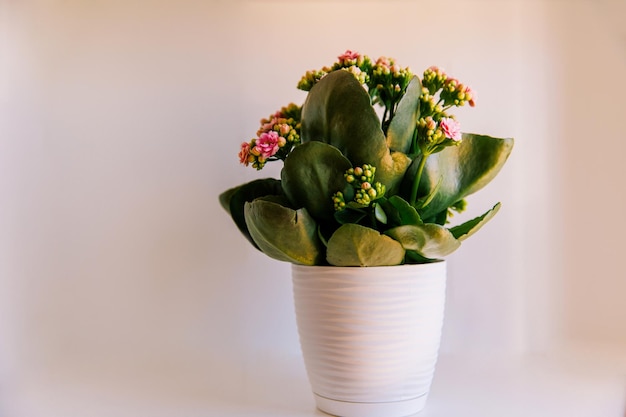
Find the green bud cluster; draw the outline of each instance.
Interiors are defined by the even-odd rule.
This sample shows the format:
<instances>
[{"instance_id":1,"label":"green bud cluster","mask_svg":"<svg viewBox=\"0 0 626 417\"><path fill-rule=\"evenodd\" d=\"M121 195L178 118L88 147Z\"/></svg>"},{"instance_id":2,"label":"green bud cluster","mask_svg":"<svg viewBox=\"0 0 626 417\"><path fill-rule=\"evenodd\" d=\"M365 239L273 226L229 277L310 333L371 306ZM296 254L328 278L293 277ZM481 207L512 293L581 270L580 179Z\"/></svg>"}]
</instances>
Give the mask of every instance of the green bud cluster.
<instances>
[{"instance_id":1,"label":"green bud cluster","mask_svg":"<svg viewBox=\"0 0 626 417\"><path fill-rule=\"evenodd\" d=\"M424 71L422 81L422 86L432 95L442 88L444 84L447 79L447 76L443 70L437 67L433 66Z\"/></svg>"},{"instance_id":2,"label":"green bud cluster","mask_svg":"<svg viewBox=\"0 0 626 417\"><path fill-rule=\"evenodd\" d=\"M445 139L445 135L438 126L436 121L430 116L419 118L417 123L418 135L424 143L425 145L430 147L442 143Z\"/></svg>"},{"instance_id":3,"label":"green bud cluster","mask_svg":"<svg viewBox=\"0 0 626 417\"><path fill-rule=\"evenodd\" d=\"M346 181L354 186L359 187L364 183L371 183L375 177L376 167L365 163L362 167L356 167L348 169L344 175Z\"/></svg>"},{"instance_id":4,"label":"green bud cluster","mask_svg":"<svg viewBox=\"0 0 626 417\"><path fill-rule=\"evenodd\" d=\"M435 96L431 94L428 88L424 87L423 86L422 91L420 98L420 110L422 115L428 115L438 120L446 116L441 105L435 101Z\"/></svg>"},{"instance_id":5,"label":"green bud cluster","mask_svg":"<svg viewBox=\"0 0 626 417\"><path fill-rule=\"evenodd\" d=\"M413 75L408 67L403 68L396 64L395 60L390 58L381 57L377 61L373 68L368 85L370 90L370 94L373 98L374 102L378 102L385 106L392 114L395 110L395 107L403 95Z\"/></svg>"},{"instance_id":6,"label":"green bud cluster","mask_svg":"<svg viewBox=\"0 0 626 417\"><path fill-rule=\"evenodd\" d=\"M424 71L422 82L421 104L420 108L422 116L431 116L438 121L445 117L451 117L444 112L452 106L460 107L467 103L471 106L474 106L474 94L470 87L460 82L455 78L449 77L444 71L437 67L431 67Z\"/></svg>"},{"instance_id":7,"label":"green bud cluster","mask_svg":"<svg viewBox=\"0 0 626 417\"><path fill-rule=\"evenodd\" d=\"M354 192L354 196L353 201L360 205L369 206L372 201L384 196L386 189L384 185L379 182L374 182L376 167L368 164L364 164L347 170L344 175L345 180L352 188ZM342 192L337 192L332 197L335 210L338 211L343 210L346 206L345 196Z\"/></svg>"},{"instance_id":8,"label":"green bud cluster","mask_svg":"<svg viewBox=\"0 0 626 417\"><path fill-rule=\"evenodd\" d=\"M332 196L332 199L335 211L340 211L344 209L345 209L346 205L345 199L343 193L339 191Z\"/></svg>"},{"instance_id":9,"label":"green bud cluster","mask_svg":"<svg viewBox=\"0 0 626 417\"><path fill-rule=\"evenodd\" d=\"M341 69L350 73L355 77L360 84L365 84L368 82L369 78L367 72L361 70L358 66L354 65L353 66L341 68Z\"/></svg>"},{"instance_id":10,"label":"green bud cluster","mask_svg":"<svg viewBox=\"0 0 626 417\"><path fill-rule=\"evenodd\" d=\"M453 107L462 106L466 103L474 107L474 99L472 90L467 86L461 83L457 79L450 77L441 69L437 67L431 67L424 71L422 81L422 89L420 97L420 113L421 117L417 122L417 131L412 149L416 152L420 150L426 154L437 152L448 146L457 145L460 139L450 140L438 126L443 119L454 119L454 115L448 114L448 110Z\"/></svg>"},{"instance_id":11,"label":"green bud cluster","mask_svg":"<svg viewBox=\"0 0 626 417\"><path fill-rule=\"evenodd\" d=\"M325 67L319 70L313 70L307 71L298 83L297 88L304 91L308 91L322 78L327 74L333 70L329 67Z\"/></svg>"},{"instance_id":12,"label":"green bud cluster","mask_svg":"<svg viewBox=\"0 0 626 417\"><path fill-rule=\"evenodd\" d=\"M466 103L470 103L470 106L474 106L473 94L471 89L467 86L459 82L457 79L449 78L445 83L440 94L440 96L443 101L444 106L462 106Z\"/></svg>"},{"instance_id":13,"label":"green bud cluster","mask_svg":"<svg viewBox=\"0 0 626 417\"><path fill-rule=\"evenodd\" d=\"M354 201L359 204L367 206L373 201L383 196L385 192L385 186L378 182L372 184L368 182L364 182L359 189L355 190L355 194Z\"/></svg>"}]
</instances>

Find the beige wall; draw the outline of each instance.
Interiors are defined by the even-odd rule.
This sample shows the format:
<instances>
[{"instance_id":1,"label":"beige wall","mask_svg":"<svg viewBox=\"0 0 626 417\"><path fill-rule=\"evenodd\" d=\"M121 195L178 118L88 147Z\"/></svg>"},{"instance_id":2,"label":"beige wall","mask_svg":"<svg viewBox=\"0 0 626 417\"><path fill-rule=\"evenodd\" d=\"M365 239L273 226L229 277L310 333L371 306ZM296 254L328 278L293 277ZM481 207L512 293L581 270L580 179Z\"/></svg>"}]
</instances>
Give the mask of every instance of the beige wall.
<instances>
[{"instance_id":1,"label":"beige wall","mask_svg":"<svg viewBox=\"0 0 626 417\"><path fill-rule=\"evenodd\" d=\"M575 6L569 19L559 22L556 28L561 50L563 71L560 81L562 88L562 163L559 182L562 189L564 215L562 221L564 265L560 283L564 299L564 326L568 337L608 343L616 342L626 347L626 273L622 267L625 246L623 238L626 231L626 218L623 214L626 207L626 159L626 134L621 126L626 117L626 107L622 98L626 96L626 83L622 82L626 72L626 29L616 20L626 16L626 4L622 2L609 2L595 7L590 3L582 3Z\"/></svg>"},{"instance_id":2,"label":"beige wall","mask_svg":"<svg viewBox=\"0 0 626 417\"><path fill-rule=\"evenodd\" d=\"M450 258L449 297L443 347L445 352L515 352L547 349L574 340L626 347L626 275L621 268L626 198L624 191L626 138L623 132L626 58L624 34L613 29L615 9L589 2L527 1L388 2L184 1L5 1L1 6L0 195L0 370L38 373L57 368L154 370L156 366L219 368L277 355L297 355L299 350L293 317L288 265L265 259L241 238L217 203L218 192L243 181L279 173L276 167L260 174L237 165L237 146L256 131L258 120L291 101L304 99L294 86L303 72L329 63L346 48L374 56L390 55L417 71L437 63L478 91L478 107L458 112L465 130L517 138L515 152L499 178L470 201L470 214L481 212L500 199L504 206L495 220ZM217 363L217 353L228 354Z\"/></svg>"}]
</instances>

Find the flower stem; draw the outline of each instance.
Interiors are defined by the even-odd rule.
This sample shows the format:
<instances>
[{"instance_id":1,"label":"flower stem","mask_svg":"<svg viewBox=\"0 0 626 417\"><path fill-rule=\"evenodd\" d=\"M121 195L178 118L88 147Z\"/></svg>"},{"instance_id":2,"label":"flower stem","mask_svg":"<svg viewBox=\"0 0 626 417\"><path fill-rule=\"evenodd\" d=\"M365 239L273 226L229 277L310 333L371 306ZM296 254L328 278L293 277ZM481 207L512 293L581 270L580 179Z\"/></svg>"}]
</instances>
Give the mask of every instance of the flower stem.
<instances>
[{"instance_id":1,"label":"flower stem","mask_svg":"<svg viewBox=\"0 0 626 417\"><path fill-rule=\"evenodd\" d=\"M413 182L412 187L410 199L409 203L414 206L417 199L417 193L420 182L427 158L430 154L422 152L422 158L419 163L417 170L415 181Z\"/></svg>"}]
</instances>

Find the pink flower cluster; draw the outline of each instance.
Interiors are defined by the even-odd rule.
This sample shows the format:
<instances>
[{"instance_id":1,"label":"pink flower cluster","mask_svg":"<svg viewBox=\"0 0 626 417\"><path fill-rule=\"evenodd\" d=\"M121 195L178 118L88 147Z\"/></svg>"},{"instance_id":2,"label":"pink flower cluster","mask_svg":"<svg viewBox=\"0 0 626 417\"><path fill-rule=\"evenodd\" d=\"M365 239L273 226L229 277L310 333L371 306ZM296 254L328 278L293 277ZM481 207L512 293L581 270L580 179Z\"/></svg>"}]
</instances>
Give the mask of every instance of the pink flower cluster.
<instances>
[{"instance_id":1,"label":"pink flower cluster","mask_svg":"<svg viewBox=\"0 0 626 417\"><path fill-rule=\"evenodd\" d=\"M286 145L286 139L278 135L278 133L274 131L269 131L271 132L262 133L256 141L256 145L255 147L258 152L260 157L267 159L275 155L278 151L280 147Z\"/></svg>"},{"instance_id":2,"label":"pink flower cluster","mask_svg":"<svg viewBox=\"0 0 626 417\"><path fill-rule=\"evenodd\" d=\"M349 50L346 50L343 54L338 56L338 59L340 64L345 66L356 65L358 61L361 56L358 52Z\"/></svg>"},{"instance_id":3,"label":"pink flower cluster","mask_svg":"<svg viewBox=\"0 0 626 417\"><path fill-rule=\"evenodd\" d=\"M376 62L374 70L384 74L392 74L396 77L400 75L401 71L403 70L400 66L396 64L394 59L386 57L379 57Z\"/></svg>"},{"instance_id":4,"label":"pink flower cluster","mask_svg":"<svg viewBox=\"0 0 626 417\"><path fill-rule=\"evenodd\" d=\"M289 143L293 144L299 141L299 137L294 120L286 118L283 112L279 111L268 118L261 120L261 126L257 132L257 137L248 142L243 142L238 155L240 163L246 166L251 165L257 169L261 169L269 159L281 159L285 157L278 154Z\"/></svg>"},{"instance_id":5,"label":"pink flower cluster","mask_svg":"<svg viewBox=\"0 0 626 417\"><path fill-rule=\"evenodd\" d=\"M445 117L447 118L442 118L439 125L445 136L447 138L451 139L456 142L460 142L462 139L462 135L459 122L451 118Z\"/></svg>"},{"instance_id":6,"label":"pink flower cluster","mask_svg":"<svg viewBox=\"0 0 626 417\"><path fill-rule=\"evenodd\" d=\"M258 162L264 164L265 161L276 154L286 143L286 139L274 131L270 131L261 134L258 138L254 139L249 143L245 142L241 144L241 148L238 156L241 163L247 166L252 163Z\"/></svg>"}]
</instances>

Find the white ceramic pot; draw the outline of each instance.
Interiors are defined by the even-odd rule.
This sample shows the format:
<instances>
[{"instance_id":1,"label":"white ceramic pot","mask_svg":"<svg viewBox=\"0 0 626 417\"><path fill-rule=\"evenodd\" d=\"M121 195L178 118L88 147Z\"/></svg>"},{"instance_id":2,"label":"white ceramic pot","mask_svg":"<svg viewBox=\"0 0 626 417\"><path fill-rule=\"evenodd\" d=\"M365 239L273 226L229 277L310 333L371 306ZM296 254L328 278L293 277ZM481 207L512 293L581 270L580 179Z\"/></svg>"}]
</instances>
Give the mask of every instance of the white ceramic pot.
<instances>
[{"instance_id":1,"label":"white ceramic pot","mask_svg":"<svg viewBox=\"0 0 626 417\"><path fill-rule=\"evenodd\" d=\"M318 408L329 414L345 417L397 417L415 414L425 406L437 360L444 314L446 271L445 261L427 264L380 267L337 267L292 265L292 271L296 317L305 366Z\"/></svg>"}]
</instances>

